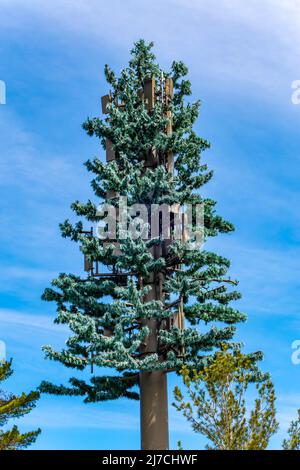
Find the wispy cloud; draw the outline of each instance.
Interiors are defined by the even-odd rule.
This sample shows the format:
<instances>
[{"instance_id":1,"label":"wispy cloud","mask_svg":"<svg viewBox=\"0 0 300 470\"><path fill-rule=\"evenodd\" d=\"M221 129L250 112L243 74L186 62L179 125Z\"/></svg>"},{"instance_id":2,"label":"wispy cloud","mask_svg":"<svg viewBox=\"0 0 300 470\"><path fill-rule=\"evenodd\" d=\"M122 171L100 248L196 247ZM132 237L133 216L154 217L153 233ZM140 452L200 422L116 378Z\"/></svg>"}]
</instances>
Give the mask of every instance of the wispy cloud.
<instances>
[{"instance_id":1,"label":"wispy cloud","mask_svg":"<svg viewBox=\"0 0 300 470\"><path fill-rule=\"evenodd\" d=\"M32 329L42 330L46 330L60 334L65 334L66 330L66 327L62 325L57 325L53 323L53 317L48 315L44 315L32 314L11 309L6 309L0 308L0 324L7 324L30 327Z\"/></svg>"},{"instance_id":2,"label":"wispy cloud","mask_svg":"<svg viewBox=\"0 0 300 470\"><path fill-rule=\"evenodd\" d=\"M34 0L30 0L25 3L20 0L1 0L2 17L0 21L5 25L14 23L27 27L30 21L37 21L49 30L63 30L65 35L88 37L94 36L99 42L125 50L131 42L141 36L157 41L161 54L166 58L176 55L182 55L193 64L201 65L201 74L214 75L219 83L233 79L236 86L240 81L254 83L270 92L277 88L284 71L285 79L289 79L289 75L297 73L300 58L290 53L291 48L299 41L300 5L296 0L267 0L263 2L255 0L246 3L235 0L213 0L209 2L201 2L193 0L170 0L163 2L155 0L149 3L130 0L126 3L119 0L103 2L79 0L75 2L68 0L63 1L64 15L61 15L61 0L54 0L47 4Z\"/></svg>"},{"instance_id":3,"label":"wispy cloud","mask_svg":"<svg viewBox=\"0 0 300 470\"><path fill-rule=\"evenodd\" d=\"M50 155L44 144L36 134L24 128L24 125L20 119L9 110L0 116L0 125L2 135L0 145L1 153L3 157L0 161L0 183L2 188L16 186L19 192L26 189L27 196L32 196L38 192L40 197L47 195L51 191L52 195L56 197L61 194L66 187L74 185L74 180L76 173L68 161L65 154L62 158L57 155Z\"/></svg>"}]
</instances>

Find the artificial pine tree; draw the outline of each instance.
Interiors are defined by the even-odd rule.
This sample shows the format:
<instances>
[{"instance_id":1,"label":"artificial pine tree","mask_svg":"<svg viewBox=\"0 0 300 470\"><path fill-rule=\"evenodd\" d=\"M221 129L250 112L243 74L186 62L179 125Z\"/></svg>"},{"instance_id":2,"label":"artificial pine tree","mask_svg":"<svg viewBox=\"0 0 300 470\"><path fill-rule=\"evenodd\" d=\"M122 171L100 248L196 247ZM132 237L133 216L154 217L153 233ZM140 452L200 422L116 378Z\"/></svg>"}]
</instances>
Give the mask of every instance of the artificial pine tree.
<instances>
[{"instance_id":1,"label":"artificial pine tree","mask_svg":"<svg viewBox=\"0 0 300 470\"><path fill-rule=\"evenodd\" d=\"M28 394L23 393L19 396L6 393L0 389L0 428L6 425L9 419L16 419L28 413L34 408L39 397L39 392L33 391ZM40 432L40 429L26 433L21 434L16 424L10 429L0 430L0 450L20 450L29 446L34 443ZM11 368L11 362L0 362L0 382L6 380L13 372Z\"/></svg>"},{"instance_id":2,"label":"artificial pine tree","mask_svg":"<svg viewBox=\"0 0 300 470\"><path fill-rule=\"evenodd\" d=\"M200 369L210 361L214 352L222 343L231 341L235 331L234 324L245 320L246 315L229 306L230 302L240 298L240 293L229 288L237 284L226 276L231 262L218 254L193 247L184 238L167 241L160 236L145 239L145 232L140 231L140 236L124 235L117 231L114 244L92 235L87 224L96 224L104 217L96 210L100 200L118 207L119 196L126 197L129 209L133 204L180 206L198 204L204 206L204 239L233 231L233 225L215 213L215 201L201 196L199 189L211 179L213 174L201 160L201 153L209 147L209 143L197 135L193 128L199 113L200 102L186 102L186 98L191 95L191 83L185 79L189 69L181 62L173 62L170 72L163 71L157 63L150 44L140 40L134 46L129 64L117 77L109 67L105 66L105 75L111 91L103 100L105 117L89 119L82 125L89 135L98 138L107 156L106 164L99 157L87 161L85 165L94 176L91 183L96 198L83 203L77 201L71 206L76 215L86 220L72 224L67 220L61 226L62 236L79 243L89 273L87 277L73 274L60 274L44 292L43 299L57 302L57 323L68 324L73 333L62 351L56 351L50 346L43 347L47 357L75 369L82 370L88 367L107 368L116 371L114 375L97 369L89 382L72 377L68 386L42 382L41 391L57 394L81 395L87 403L126 397L141 401L142 448L164 449L168 447L167 398L166 374L170 371L178 371L184 366Z\"/></svg>"}]
</instances>

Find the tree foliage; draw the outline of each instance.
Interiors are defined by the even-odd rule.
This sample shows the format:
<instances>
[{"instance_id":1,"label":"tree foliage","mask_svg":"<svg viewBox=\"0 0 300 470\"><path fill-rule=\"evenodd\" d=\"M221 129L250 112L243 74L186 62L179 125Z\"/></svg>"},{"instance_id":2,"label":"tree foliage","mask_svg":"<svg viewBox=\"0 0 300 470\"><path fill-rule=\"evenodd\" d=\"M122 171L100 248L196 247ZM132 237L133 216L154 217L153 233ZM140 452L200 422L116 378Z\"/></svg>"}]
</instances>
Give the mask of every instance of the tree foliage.
<instances>
[{"instance_id":1,"label":"tree foliage","mask_svg":"<svg viewBox=\"0 0 300 470\"><path fill-rule=\"evenodd\" d=\"M1 390L0 391L0 450L20 450L28 447L34 442L41 431L38 428L38 430L25 433L21 433L15 424L11 429L6 429L6 425L10 419L15 419L23 416L29 413L34 408L39 397L39 393L34 391L30 392L29 394L23 393L19 396L7 393ZM0 362L0 383L8 378L13 372L11 366L11 362Z\"/></svg>"},{"instance_id":2,"label":"tree foliage","mask_svg":"<svg viewBox=\"0 0 300 470\"><path fill-rule=\"evenodd\" d=\"M72 377L68 386L42 382L41 391L58 394L81 395L88 402L125 397L139 399L137 388L139 371L168 370L180 370L184 364L199 369L208 363L213 352L221 343L232 340L235 330L235 323L245 321L246 315L229 305L241 296L234 288L236 284L227 274L230 264L229 260L213 252L198 249L190 250L184 241L175 240L166 253L156 259L151 253L151 247L164 245L162 238L145 240L141 237L121 239L117 233L121 254L116 256L113 246L96 237L87 237L83 232L87 224L95 224L102 218L97 215L98 202L118 203L115 197L108 200L107 194L111 191L126 197L128 206L135 204L204 204L204 239L233 231L234 226L216 213L216 201L201 196L200 190L214 175L202 161L202 152L209 148L209 143L195 133L194 126L199 114L200 101L190 102L191 83L185 78L189 69L181 62L173 62L170 71L161 70L152 51L153 44L140 40L134 46L128 66L117 76L109 66L105 66L105 75L110 88L111 100L107 107L108 114L103 118L88 118L83 126L88 135L98 138L104 150L107 139L111 142L116 158L106 163L99 157L86 161L86 169L93 174L91 184L96 201L74 202L71 207L80 220L73 224L68 220L61 224L62 235L78 243L81 250L90 262L99 262L106 272L130 273L123 287L113 276L107 279L63 273L52 281L52 287L46 289L42 298L57 303L57 323L67 324L73 332L62 351L57 351L49 345L44 347L46 357L76 370L82 370L88 367L102 367L114 370L115 375L94 375L89 382ZM161 275L165 276L163 288L167 299L181 299L187 324L185 329L165 327L178 310L178 304L160 300L144 301L149 288L141 285L141 280ZM172 78L175 90L173 98L167 106L158 101L150 113L147 109L140 92L149 76L154 78L159 88L162 76ZM175 166L174 173L169 173L163 162L144 171L145 157L154 150L160 156L172 151ZM141 346L149 335L149 329L143 321L154 317L157 322L158 350L141 355ZM167 111L172 115L172 134L165 132L168 122ZM201 331L197 325L204 325Z\"/></svg>"},{"instance_id":3,"label":"tree foliage","mask_svg":"<svg viewBox=\"0 0 300 470\"><path fill-rule=\"evenodd\" d=\"M275 399L275 393L273 384L268 375L264 375L259 372L256 364L238 349L231 351L225 346L221 351L216 353L214 361L201 371L192 371L185 367L181 371L183 381L186 387L186 393L182 393L178 386L174 390L175 401L174 406L184 415L191 424L194 431L201 434L207 438L209 442L206 449L223 450L265 450L272 435L277 431L278 425L276 418ZM250 386L257 389L253 407L250 411L246 404L249 397Z\"/></svg>"},{"instance_id":4,"label":"tree foliage","mask_svg":"<svg viewBox=\"0 0 300 470\"><path fill-rule=\"evenodd\" d=\"M298 415L296 420L292 421L288 430L288 437L283 440L282 447L285 450L300 450L300 408L298 411Z\"/></svg>"}]
</instances>

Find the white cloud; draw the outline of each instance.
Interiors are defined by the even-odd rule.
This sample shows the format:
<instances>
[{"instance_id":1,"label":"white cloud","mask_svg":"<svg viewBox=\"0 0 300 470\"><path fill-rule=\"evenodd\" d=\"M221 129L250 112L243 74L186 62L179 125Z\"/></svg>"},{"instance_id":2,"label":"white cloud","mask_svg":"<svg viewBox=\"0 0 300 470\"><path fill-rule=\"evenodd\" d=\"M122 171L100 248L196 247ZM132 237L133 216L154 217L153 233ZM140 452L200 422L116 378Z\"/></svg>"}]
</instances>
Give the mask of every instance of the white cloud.
<instances>
[{"instance_id":1,"label":"white cloud","mask_svg":"<svg viewBox=\"0 0 300 470\"><path fill-rule=\"evenodd\" d=\"M46 330L65 335L67 330L66 326L54 324L53 322L54 316L25 313L17 310L0 308L0 324L8 324L29 327L33 329Z\"/></svg>"},{"instance_id":2,"label":"white cloud","mask_svg":"<svg viewBox=\"0 0 300 470\"><path fill-rule=\"evenodd\" d=\"M113 0L106 2L79 0L75 2L68 0L55 0L46 3L36 0L1 0L1 23L4 27L14 22L20 27L27 27L34 23L59 35L70 35L75 42L79 36L112 49L127 50L132 41L142 37L156 41L159 55L169 61L175 56L184 58L195 70L198 76L208 75L215 76L215 83L223 86L225 80L231 80L232 87L251 82L263 88L265 92L272 90L284 81L289 84L299 69L299 57L296 46L299 40L300 6L298 1L279 0L253 1L227 0L212 0L208 2L201 2L194 0L170 0L163 2L156 0L149 2Z\"/></svg>"},{"instance_id":3,"label":"white cloud","mask_svg":"<svg viewBox=\"0 0 300 470\"><path fill-rule=\"evenodd\" d=\"M1 159L0 164L0 182L2 187L9 186L16 186L18 190L26 189L27 192L31 194L38 191L41 196L46 194L50 191L61 194L67 186L74 182L75 172L64 156L51 155L45 150L45 146L36 135L25 129L21 120L8 110L0 116L1 138L0 146L1 152L6 157Z\"/></svg>"}]
</instances>

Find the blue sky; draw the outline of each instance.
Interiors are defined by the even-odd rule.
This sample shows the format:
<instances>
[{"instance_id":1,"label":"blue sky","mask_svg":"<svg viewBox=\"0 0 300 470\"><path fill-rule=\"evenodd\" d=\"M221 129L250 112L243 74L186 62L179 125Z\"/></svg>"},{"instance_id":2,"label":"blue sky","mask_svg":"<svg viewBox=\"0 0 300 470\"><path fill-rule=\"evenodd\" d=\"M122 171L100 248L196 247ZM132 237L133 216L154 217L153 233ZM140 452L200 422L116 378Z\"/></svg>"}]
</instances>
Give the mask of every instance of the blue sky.
<instances>
[{"instance_id":1,"label":"blue sky","mask_svg":"<svg viewBox=\"0 0 300 470\"><path fill-rule=\"evenodd\" d=\"M15 374L5 386L16 392L33 389L43 379L66 382L71 373L61 366L44 360L40 345L49 344L60 347L67 337L67 330L53 325L54 306L41 302L40 294L58 272L82 272L82 261L78 247L60 237L57 224L71 215L69 204L76 199L84 200L92 196L87 172L81 164L89 158L103 153L96 141L87 137L80 127L85 118L100 113L100 96L107 91L103 75L104 64L109 63L117 72L127 63L132 42L142 37L154 41L157 58L166 68L175 59L182 60L189 66L194 96L203 100L197 131L213 145L204 158L215 171L215 177L205 190L206 194L217 199L219 212L235 224L236 232L214 240L209 246L232 260L231 276L239 279L243 298L239 302L240 309L248 313L248 322L238 328L238 338L244 341L247 352L261 349L265 352L264 369L271 372L277 391L281 431L272 441L272 448L279 447L282 436L300 404L300 367L291 363L291 343L300 337L299 292L300 218L299 214L300 144L300 107L291 103L291 82L300 78L299 36L300 6L296 0L209 0L173 0L142 2L136 0L84 1L53 0L49 2L29 0L0 0L0 77L7 85L7 104L0 106L0 176L1 226L0 339L6 343L8 357L14 357ZM139 447L138 403L123 401L85 405L78 399L44 396L34 411L19 422L23 430L41 426L43 431L33 449L135 449ZM171 447L175 449L178 438L182 440L184 448L200 448L204 444L170 406ZM176 379L170 376L170 395Z\"/></svg>"}]
</instances>

